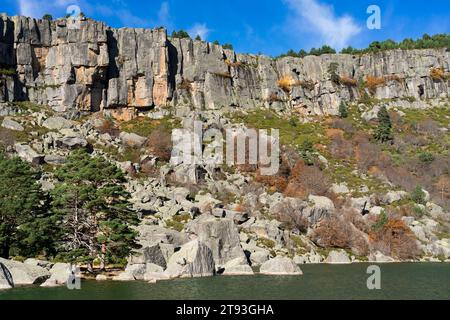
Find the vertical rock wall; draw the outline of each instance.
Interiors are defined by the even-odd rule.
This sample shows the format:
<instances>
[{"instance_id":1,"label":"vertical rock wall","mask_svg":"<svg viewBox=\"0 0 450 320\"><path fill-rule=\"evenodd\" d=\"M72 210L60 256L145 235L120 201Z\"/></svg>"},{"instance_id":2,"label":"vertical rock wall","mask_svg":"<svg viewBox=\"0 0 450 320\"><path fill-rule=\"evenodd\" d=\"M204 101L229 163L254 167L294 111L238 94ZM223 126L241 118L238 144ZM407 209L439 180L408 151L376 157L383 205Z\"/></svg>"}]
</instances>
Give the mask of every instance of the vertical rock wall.
<instances>
[{"instance_id":1,"label":"vertical rock wall","mask_svg":"<svg viewBox=\"0 0 450 320\"><path fill-rule=\"evenodd\" d=\"M237 54L218 45L189 39L169 39L164 29L153 30L124 28L118 29L110 28L99 22L84 18L77 26L73 21L62 19L52 22L22 17L9 17L2 15L0 20L0 101L28 100L42 104L47 104L59 111L74 109L93 111L109 108L125 119L132 117L136 110L154 107L184 106L196 109L220 109L224 107L249 108L265 106L277 109L295 109L301 114L336 114L341 101L356 101L365 93L379 99L437 100L449 98L449 78L433 79L430 75L431 68L442 68L445 75L449 73L450 53L443 49L402 51L398 50L358 56L340 54L336 55L309 56L302 59L288 57L276 60L264 56ZM383 80L370 90L358 86L359 80L368 76ZM333 63L337 64L336 74L347 79L346 83L340 84L333 83L329 68Z\"/></svg>"}]
</instances>

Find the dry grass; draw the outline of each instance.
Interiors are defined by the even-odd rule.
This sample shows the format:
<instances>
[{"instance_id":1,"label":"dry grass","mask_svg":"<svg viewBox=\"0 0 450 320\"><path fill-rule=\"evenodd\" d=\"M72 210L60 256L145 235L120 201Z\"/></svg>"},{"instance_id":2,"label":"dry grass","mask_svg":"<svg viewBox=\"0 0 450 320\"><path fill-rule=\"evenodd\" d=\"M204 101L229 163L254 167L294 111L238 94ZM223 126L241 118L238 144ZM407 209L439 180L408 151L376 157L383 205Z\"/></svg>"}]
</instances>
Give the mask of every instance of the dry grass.
<instances>
[{"instance_id":1,"label":"dry grass","mask_svg":"<svg viewBox=\"0 0 450 320\"><path fill-rule=\"evenodd\" d=\"M238 61L234 62L229 60L230 59L226 59L225 62L228 66L235 68L238 68L244 66L244 64L243 63Z\"/></svg>"},{"instance_id":2,"label":"dry grass","mask_svg":"<svg viewBox=\"0 0 450 320\"><path fill-rule=\"evenodd\" d=\"M303 161L299 160L291 172L289 179L289 182L285 191L285 196L291 197L306 198L310 194L318 195L320 196L325 195L329 187L329 183L328 179L324 173L316 166L309 166L305 165Z\"/></svg>"},{"instance_id":3,"label":"dry grass","mask_svg":"<svg viewBox=\"0 0 450 320\"><path fill-rule=\"evenodd\" d=\"M401 259L413 259L417 257L418 253L418 249L414 233L406 226L402 220L395 218L390 218L384 226L383 226L378 230L371 231L369 235L369 240L373 249L377 250L387 255Z\"/></svg>"},{"instance_id":4,"label":"dry grass","mask_svg":"<svg viewBox=\"0 0 450 320\"><path fill-rule=\"evenodd\" d=\"M373 95L375 95L376 91L377 88L380 87L385 86L387 82L394 81L398 82L399 83L403 83L405 79L397 75L386 75L379 77L368 75L366 78L365 86L368 88L369 92Z\"/></svg>"},{"instance_id":5,"label":"dry grass","mask_svg":"<svg viewBox=\"0 0 450 320\"><path fill-rule=\"evenodd\" d=\"M366 86L371 94L374 95L375 95L376 91L377 88L386 84L386 80L385 77L376 77L369 75L366 78Z\"/></svg>"},{"instance_id":6,"label":"dry grass","mask_svg":"<svg viewBox=\"0 0 450 320\"><path fill-rule=\"evenodd\" d=\"M340 75L341 83L342 84L349 87L356 87L358 83L358 81L357 80L350 77L346 75L342 75L341 77Z\"/></svg>"},{"instance_id":7,"label":"dry grass","mask_svg":"<svg viewBox=\"0 0 450 320\"><path fill-rule=\"evenodd\" d=\"M160 160L168 162L171 157L172 146L171 133L166 130L162 128L156 128L150 135L148 138L147 147L151 154L159 158Z\"/></svg>"},{"instance_id":8,"label":"dry grass","mask_svg":"<svg viewBox=\"0 0 450 320\"><path fill-rule=\"evenodd\" d=\"M178 87L178 88L183 90L190 91L192 90L192 82L186 79L183 79L179 86Z\"/></svg>"},{"instance_id":9,"label":"dry grass","mask_svg":"<svg viewBox=\"0 0 450 320\"><path fill-rule=\"evenodd\" d=\"M438 81L443 81L447 79L448 78L448 74L446 74L443 68L438 68L434 67L430 69L430 76L433 80Z\"/></svg>"},{"instance_id":10,"label":"dry grass","mask_svg":"<svg viewBox=\"0 0 450 320\"><path fill-rule=\"evenodd\" d=\"M282 76L277 82L278 87L280 88L287 93L291 91L293 87L296 82L291 76Z\"/></svg>"},{"instance_id":11,"label":"dry grass","mask_svg":"<svg viewBox=\"0 0 450 320\"><path fill-rule=\"evenodd\" d=\"M280 78L277 82L278 87L282 89L284 92L289 93L295 87L301 87L307 89L311 91L314 90L315 86L314 82L311 80L295 80L289 75L285 75Z\"/></svg>"}]
</instances>

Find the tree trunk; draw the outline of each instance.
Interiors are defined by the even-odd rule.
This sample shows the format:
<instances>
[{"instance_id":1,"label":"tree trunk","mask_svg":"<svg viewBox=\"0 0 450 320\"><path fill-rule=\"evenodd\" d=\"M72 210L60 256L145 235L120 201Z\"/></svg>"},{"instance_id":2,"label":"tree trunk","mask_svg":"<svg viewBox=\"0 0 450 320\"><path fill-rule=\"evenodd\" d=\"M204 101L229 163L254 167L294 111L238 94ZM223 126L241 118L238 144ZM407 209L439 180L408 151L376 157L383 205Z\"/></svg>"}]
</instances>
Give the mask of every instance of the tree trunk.
<instances>
[{"instance_id":1,"label":"tree trunk","mask_svg":"<svg viewBox=\"0 0 450 320\"><path fill-rule=\"evenodd\" d=\"M106 269L106 263L105 259L106 253L106 244L102 244L101 250L101 254L100 258L101 262L100 267L101 271L105 271Z\"/></svg>"}]
</instances>

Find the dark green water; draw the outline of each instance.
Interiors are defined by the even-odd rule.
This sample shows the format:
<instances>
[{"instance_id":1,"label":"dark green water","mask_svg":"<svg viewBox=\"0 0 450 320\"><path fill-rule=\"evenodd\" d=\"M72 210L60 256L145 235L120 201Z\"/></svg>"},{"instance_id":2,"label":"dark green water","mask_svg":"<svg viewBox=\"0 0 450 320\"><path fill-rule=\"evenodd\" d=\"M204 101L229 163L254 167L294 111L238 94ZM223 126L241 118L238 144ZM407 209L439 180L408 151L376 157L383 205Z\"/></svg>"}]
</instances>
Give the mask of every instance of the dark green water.
<instances>
[{"instance_id":1,"label":"dark green water","mask_svg":"<svg viewBox=\"0 0 450 320\"><path fill-rule=\"evenodd\" d=\"M304 276L292 277L252 276L240 277L231 277L219 276L211 278L191 279L183 279L172 281L163 281L156 284L149 284L145 282L106 282L86 281L82 282L81 290L70 291L65 287L54 288L22 287L0 292L0 300L13 299L35 299L39 300L58 299L85 299L89 300L102 299L131 299L135 300L196 299L235 299L239 300L254 299L393 299L450 299L450 264L414 263L416 264L389 264L381 265L381 290L368 290L366 283L369 276L366 272L368 265L363 264L343 265L312 265L302 266Z\"/></svg>"}]
</instances>

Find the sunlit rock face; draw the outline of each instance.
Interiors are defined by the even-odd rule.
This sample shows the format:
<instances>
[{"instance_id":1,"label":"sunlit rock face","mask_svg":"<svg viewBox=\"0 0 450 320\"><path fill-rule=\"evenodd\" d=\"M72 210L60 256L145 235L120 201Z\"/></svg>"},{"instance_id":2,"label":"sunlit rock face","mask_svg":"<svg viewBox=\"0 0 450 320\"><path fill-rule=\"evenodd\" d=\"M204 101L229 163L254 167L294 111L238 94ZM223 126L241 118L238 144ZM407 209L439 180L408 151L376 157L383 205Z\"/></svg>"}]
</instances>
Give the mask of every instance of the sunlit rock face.
<instances>
[{"instance_id":1,"label":"sunlit rock face","mask_svg":"<svg viewBox=\"0 0 450 320\"><path fill-rule=\"evenodd\" d=\"M26 100L49 105L57 111L73 109L92 111L128 108L125 112L115 111L110 113L121 118L133 118L133 109L139 110L167 106L217 110L228 107L249 108L265 106L279 110L289 109L303 115L316 115L337 114L340 101L356 101L366 94L378 99L397 99L402 106L421 108L431 101L449 97L449 85L447 81L431 77L431 69L438 68L448 75L449 69L450 53L443 49L386 51L374 54L355 55L339 54L335 55L309 56L302 59L289 57L276 60L264 56L239 54L215 44L188 39L168 38L165 29L148 30L128 28L114 29L92 19L83 19L77 23L63 18L52 22L17 16L11 17L3 15L0 19L0 68L7 71L0 75L0 102L19 100ZM335 73L342 78L341 84L334 82L329 66L336 63ZM360 86L362 79L367 80L370 76L372 85Z\"/></svg>"}]
</instances>

